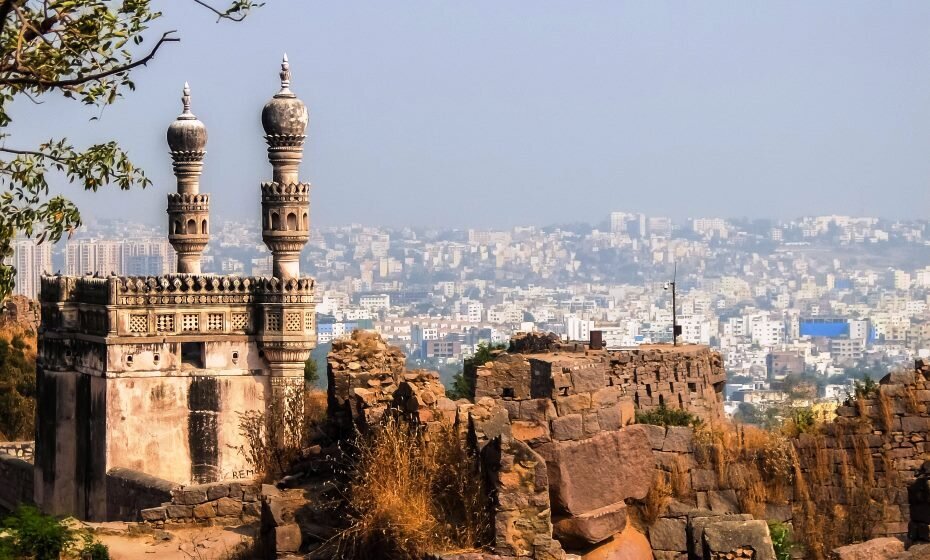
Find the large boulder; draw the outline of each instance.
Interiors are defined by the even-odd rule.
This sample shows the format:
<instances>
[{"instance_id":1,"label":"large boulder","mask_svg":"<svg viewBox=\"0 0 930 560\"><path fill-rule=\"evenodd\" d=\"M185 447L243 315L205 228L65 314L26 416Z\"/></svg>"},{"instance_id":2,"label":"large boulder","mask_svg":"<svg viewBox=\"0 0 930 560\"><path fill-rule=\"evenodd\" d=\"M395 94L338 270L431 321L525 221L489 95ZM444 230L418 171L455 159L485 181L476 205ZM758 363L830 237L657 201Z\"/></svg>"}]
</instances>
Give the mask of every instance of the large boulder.
<instances>
[{"instance_id":1,"label":"large boulder","mask_svg":"<svg viewBox=\"0 0 930 560\"><path fill-rule=\"evenodd\" d=\"M577 516L629 499L644 499L652 482L655 460L646 430L642 426L634 425L610 432L604 432L584 441L554 441L540 446L537 450L546 461L549 478L550 490L556 509Z\"/></svg>"},{"instance_id":2,"label":"large boulder","mask_svg":"<svg viewBox=\"0 0 930 560\"><path fill-rule=\"evenodd\" d=\"M653 560L654 557L646 537L631 525L627 525L624 531L598 547L582 555L582 560Z\"/></svg>"},{"instance_id":3,"label":"large boulder","mask_svg":"<svg viewBox=\"0 0 930 560\"><path fill-rule=\"evenodd\" d=\"M845 546L834 549L833 553L835 560L891 560L896 558L904 552L904 543L896 538L889 537L873 539L865 542Z\"/></svg>"}]
</instances>

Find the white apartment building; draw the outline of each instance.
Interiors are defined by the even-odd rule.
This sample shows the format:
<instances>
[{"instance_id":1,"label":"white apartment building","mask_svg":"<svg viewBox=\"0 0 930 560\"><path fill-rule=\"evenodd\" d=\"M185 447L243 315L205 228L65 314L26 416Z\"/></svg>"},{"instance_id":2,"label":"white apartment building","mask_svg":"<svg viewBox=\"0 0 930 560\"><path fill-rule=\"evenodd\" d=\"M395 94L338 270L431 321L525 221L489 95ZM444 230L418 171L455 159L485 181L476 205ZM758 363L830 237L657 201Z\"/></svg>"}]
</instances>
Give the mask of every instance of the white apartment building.
<instances>
[{"instance_id":1,"label":"white apartment building","mask_svg":"<svg viewBox=\"0 0 930 560\"><path fill-rule=\"evenodd\" d=\"M586 341L590 339L590 332L594 327L594 321L582 319L572 315L567 316L565 321L567 338L571 341Z\"/></svg>"},{"instance_id":2,"label":"white apartment building","mask_svg":"<svg viewBox=\"0 0 930 560\"><path fill-rule=\"evenodd\" d=\"M368 295L364 295L360 297L359 304L362 308L366 309L372 312L376 312L380 310L387 310L390 306L390 294L370 294Z\"/></svg>"},{"instance_id":3,"label":"white apartment building","mask_svg":"<svg viewBox=\"0 0 930 560\"><path fill-rule=\"evenodd\" d=\"M12 242L13 248L13 256L6 261L16 269L14 294L36 299L40 290L40 280L42 273L52 273L51 243L45 243L37 244L33 239L17 239Z\"/></svg>"}]
</instances>

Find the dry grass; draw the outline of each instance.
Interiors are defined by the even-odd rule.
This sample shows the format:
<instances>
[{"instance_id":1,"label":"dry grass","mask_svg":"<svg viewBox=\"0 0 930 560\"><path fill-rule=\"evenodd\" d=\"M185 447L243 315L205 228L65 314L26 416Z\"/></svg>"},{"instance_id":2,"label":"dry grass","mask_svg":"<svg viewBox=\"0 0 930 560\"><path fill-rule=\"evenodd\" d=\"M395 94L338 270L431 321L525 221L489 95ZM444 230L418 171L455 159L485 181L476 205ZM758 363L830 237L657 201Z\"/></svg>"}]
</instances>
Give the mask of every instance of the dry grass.
<instances>
[{"instance_id":1,"label":"dry grass","mask_svg":"<svg viewBox=\"0 0 930 560\"><path fill-rule=\"evenodd\" d=\"M917 397L916 388L912 385L907 385L905 388L905 397L904 401L905 405L905 409L908 414L917 414L921 412L921 407Z\"/></svg>"},{"instance_id":2,"label":"dry grass","mask_svg":"<svg viewBox=\"0 0 930 560\"><path fill-rule=\"evenodd\" d=\"M690 478L689 469L684 455L676 455L670 474L669 472L671 488L674 496L678 498L688 498L692 493L692 489L690 483Z\"/></svg>"},{"instance_id":3,"label":"dry grass","mask_svg":"<svg viewBox=\"0 0 930 560\"><path fill-rule=\"evenodd\" d=\"M453 427L445 425L431 432L428 442L420 428L387 416L384 424L358 442L356 462L351 468L347 501L347 516L351 522L349 527L327 545L335 558L374 558L419 559L431 553L475 549L487 543L491 520L488 494L475 457L463 448Z\"/></svg>"},{"instance_id":4,"label":"dry grass","mask_svg":"<svg viewBox=\"0 0 930 560\"><path fill-rule=\"evenodd\" d=\"M249 411L240 414L239 425L240 434L246 442L239 450L260 477L269 480L287 473L292 465L301 458L301 451L309 446L312 429L326 420L326 395L323 391L306 389L302 382L293 386L274 387L264 411Z\"/></svg>"},{"instance_id":5,"label":"dry grass","mask_svg":"<svg viewBox=\"0 0 930 560\"><path fill-rule=\"evenodd\" d=\"M656 469L655 471L652 485L639 510L640 516L638 521L644 527L653 525L658 518L664 513L671 501L673 491L669 473Z\"/></svg>"},{"instance_id":6,"label":"dry grass","mask_svg":"<svg viewBox=\"0 0 930 560\"><path fill-rule=\"evenodd\" d=\"M880 389L878 392L877 398L882 426L887 433L893 432L894 408L890 396L884 391Z\"/></svg>"}]
</instances>

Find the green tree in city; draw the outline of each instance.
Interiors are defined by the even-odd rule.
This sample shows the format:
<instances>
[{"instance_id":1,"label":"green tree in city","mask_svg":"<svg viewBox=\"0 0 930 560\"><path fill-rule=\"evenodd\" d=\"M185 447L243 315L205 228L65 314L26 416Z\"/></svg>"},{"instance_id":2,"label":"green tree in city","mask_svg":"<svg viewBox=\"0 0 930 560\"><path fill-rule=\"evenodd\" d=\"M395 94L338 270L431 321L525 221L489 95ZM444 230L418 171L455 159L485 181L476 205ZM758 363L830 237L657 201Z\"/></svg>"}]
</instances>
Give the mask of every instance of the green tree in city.
<instances>
[{"instance_id":1,"label":"green tree in city","mask_svg":"<svg viewBox=\"0 0 930 560\"><path fill-rule=\"evenodd\" d=\"M315 357L311 356L306 360L304 370L304 378L307 385L316 385L319 379L317 362Z\"/></svg>"},{"instance_id":2,"label":"green tree in city","mask_svg":"<svg viewBox=\"0 0 930 560\"><path fill-rule=\"evenodd\" d=\"M48 96L59 95L86 105L102 107L116 102L126 90L134 90L131 71L150 62L166 43L180 41L173 30L152 35L148 27L163 14L153 9L151 0L0 0L0 261L12 254L12 239L20 233L39 241L55 242L81 225L80 211L67 197L51 192L49 180L78 184L91 192L110 185L126 190L151 184L143 170L136 166L114 140L79 148L53 130L49 132L49 139L36 146L21 146L7 129L14 119L9 108L20 98L40 103ZM262 3L249 0L217 0L227 2L219 8L201 0L190 0L216 15L219 20L240 21ZM11 292L15 281L15 268L0 263L0 301ZM163 5L177 6L176 0Z\"/></svg>"},{"instance_id":3,"label":"green tree in city","mask_svg":"<svg viewBox=\"0 0 930 560\"><path fill-rule=\"evenodd\" d=\"M447 397L454 400L465 398L466 399L472 399L474 395L474 390L473 381L478 367L493 360L495 352L504 349L506 345L500 344L494 345L483 342L478 344L475 354L470 357L465 359L463 365L463 370L455 374L450 385L447 388Z\"/></svg>"}]
</instances>

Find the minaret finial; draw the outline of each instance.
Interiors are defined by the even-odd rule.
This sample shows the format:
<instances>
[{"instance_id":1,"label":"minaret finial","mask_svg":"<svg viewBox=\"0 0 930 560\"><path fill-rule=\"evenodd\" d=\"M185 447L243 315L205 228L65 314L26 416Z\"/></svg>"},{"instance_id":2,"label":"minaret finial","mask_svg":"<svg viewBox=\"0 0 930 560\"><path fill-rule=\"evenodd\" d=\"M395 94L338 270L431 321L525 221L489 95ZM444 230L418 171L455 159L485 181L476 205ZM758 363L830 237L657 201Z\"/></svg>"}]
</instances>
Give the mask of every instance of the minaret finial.
<instances>
[{"instance_id":1,"label":"minaret finial","mask_svg":"<svg viewBox=\"0 0 930 560\"><path fill-rule=\"evenodd\" d=\"M275 96L294 96L294 94L289 90L291 75L287 54L284 53L281 65L280 77L281 81L281 91Z\"/></svg>"},{"instance_id":2,"label":"minaret finial","mask_svg":"<svg viewBox=\"0 0 930 560\"><path fill-rule=\"evenodd\" d=\"M191 119L195 118L191 111L191 95L189 83L185 81L182 93L182 103L183 109L182 113L178 118Z\"/></svg>"}]
</instances>

